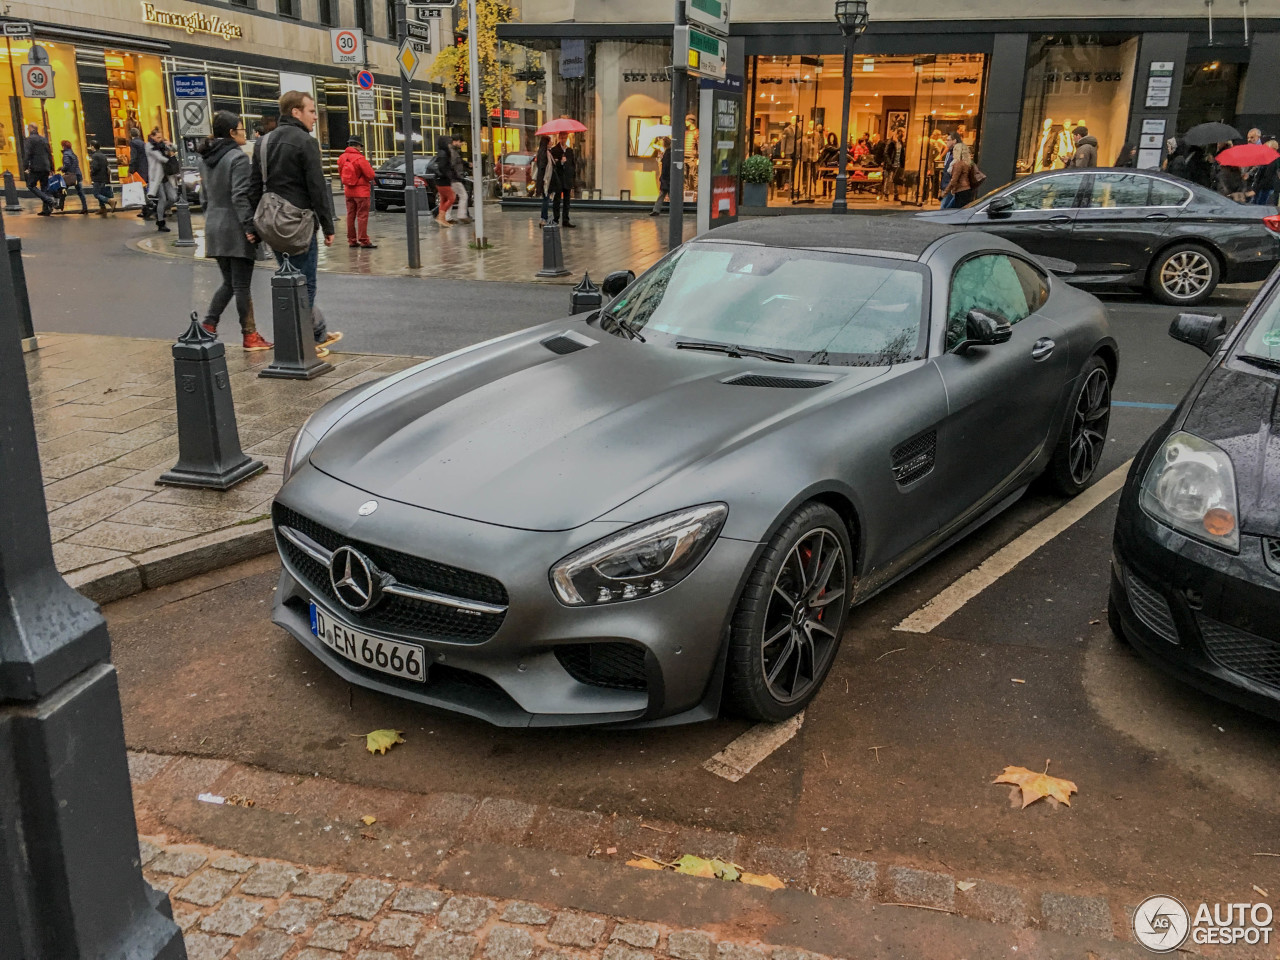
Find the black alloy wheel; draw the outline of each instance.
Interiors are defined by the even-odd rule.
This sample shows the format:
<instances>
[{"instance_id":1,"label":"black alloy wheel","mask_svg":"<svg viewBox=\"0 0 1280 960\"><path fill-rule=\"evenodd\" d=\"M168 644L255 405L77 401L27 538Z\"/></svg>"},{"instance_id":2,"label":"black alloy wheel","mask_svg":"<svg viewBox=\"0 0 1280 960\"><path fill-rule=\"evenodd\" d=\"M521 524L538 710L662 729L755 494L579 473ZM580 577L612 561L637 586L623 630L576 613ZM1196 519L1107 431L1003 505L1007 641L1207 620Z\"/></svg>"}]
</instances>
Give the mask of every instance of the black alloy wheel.
<instances>
[{"instance_id":1,"label":"black alloy wheel","mask_svg":"<svg viewBox=\"0 0 1280 960\"><path fill-rule=\"evenodd\" d=\"M1104 454L1111 409L1111 386L1109 369L1101 358L1094 356L1086 364L1080 375L1080 385L1075 392L1071 408L1049 466L1049 476L1055 488L1065 495L1074 496L1087 487L1096 473Z\"/></svg>"},{"instance_id":2,"label":"black alloy wheel","mask_svg":"<svg viewBox=\"0 0 1280 960\"><path fill-rule=\"evenodd\" d=\"M851 546L846 528L837 514L826 505L811 503L799 509L771 540L751 577L733 621L728 686L729 707L753 719L777 722L798 713L816 694L834 661L849 606Z\"/></svg>"}]
</instances>

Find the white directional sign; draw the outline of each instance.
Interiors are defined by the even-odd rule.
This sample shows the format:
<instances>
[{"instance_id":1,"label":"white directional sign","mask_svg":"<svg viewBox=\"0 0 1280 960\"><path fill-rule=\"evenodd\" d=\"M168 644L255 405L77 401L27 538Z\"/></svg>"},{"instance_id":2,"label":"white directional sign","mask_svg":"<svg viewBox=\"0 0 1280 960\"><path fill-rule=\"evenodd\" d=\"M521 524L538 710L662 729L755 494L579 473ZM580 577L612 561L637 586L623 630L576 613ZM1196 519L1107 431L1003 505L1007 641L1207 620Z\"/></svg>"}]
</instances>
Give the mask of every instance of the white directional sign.
<instances>
[{"instance_id":1,"label":"white directional sign","mask_svg":"<svg viewBox=\"0 0 1280 960\"><path fill-rule=\"evenodd\" d=\"M729 0L685 0L685 13L687 21L694 26L708 30L720 36L727 36L729 31L730 4Z\"/></svg>"},{"instance_id":2,"label":"white directional sign","mask_svg":"<svg viewBox=\"0 0 1280 960\"><path fill-rule=\"evenodd\" d=\"M723 79L727 72L727 43L722 39L688 26L676 26L674 31L673 64L677 69L687 69L691 74L716 79Z\"/></svg>"},{"instance_id":3,"label":"white directional sign","mask_svg":"<svg viewBox=\"0 0 1280 960\"><path fill-rule=\"evenodd\" d=\"M31 98L49 99L55 96L54 71L46 64L22 64L21 71L24 96Z\"/></svg>"},{"instance_id":4,"label":"white directional sign","mask_svg":"<svg viewBox=\"0 0 1280 960\"><path fill-rule=\"evenodd\" d=\"M365 61L365 51L363 31L361 28L335 28L330 30L332 62L336 64L356 64L363 65Z\"/></svg>"},{"instance_id":5,"label":"white directional sign","mask_svg":"<svg viewBox=\"0 0 1280 960\"><path fill-rule=\"evenodd\" d=\"M376 113L376 93L371 90L357 90L355 94L357 110L356 121L361 122L375 122L377 118Z\"/></svg>"}]
</instances>

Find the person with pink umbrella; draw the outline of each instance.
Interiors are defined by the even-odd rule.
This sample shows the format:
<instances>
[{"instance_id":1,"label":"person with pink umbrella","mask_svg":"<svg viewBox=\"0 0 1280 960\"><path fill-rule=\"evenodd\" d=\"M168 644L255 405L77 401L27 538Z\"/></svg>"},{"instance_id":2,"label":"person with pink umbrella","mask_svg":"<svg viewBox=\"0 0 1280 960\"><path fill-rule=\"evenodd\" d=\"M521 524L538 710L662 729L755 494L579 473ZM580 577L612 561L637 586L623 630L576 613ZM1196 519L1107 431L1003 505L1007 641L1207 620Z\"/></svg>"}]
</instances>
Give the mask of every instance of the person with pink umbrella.
<instances>
[{"instance_id":1,"label":"person with pink umbrella","mask_svg":"<svg viewBox=\"0 0 1280 960\"><path fill-rule=\"evenodd\" d=\"M587 130L580 122L567 118L561 118L545 124L536 131L536 135L555 134L558 141L548 150L549 174L549 190L552 202L552 222L559 222L565 228L577 227L570 220L570 199L572 190L576 182L576 157L570 142L570 134Z\"/></svg>"}]
</instances>

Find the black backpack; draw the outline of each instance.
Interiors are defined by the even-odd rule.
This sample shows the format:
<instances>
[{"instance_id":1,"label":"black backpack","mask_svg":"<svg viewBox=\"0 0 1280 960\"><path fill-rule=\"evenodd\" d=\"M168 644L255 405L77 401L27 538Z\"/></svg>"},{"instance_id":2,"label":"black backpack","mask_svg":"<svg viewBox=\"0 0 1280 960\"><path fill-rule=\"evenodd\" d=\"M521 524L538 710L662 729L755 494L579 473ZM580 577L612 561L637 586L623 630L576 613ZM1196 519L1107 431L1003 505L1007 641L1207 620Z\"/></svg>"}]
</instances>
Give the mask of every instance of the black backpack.
<instances>
[{"instance_id":1,"label":"black backpack","mask_svg":"<svg viewBox=\"0 0 1280 960\"><path fill-rule=\"evenodd\" d=\"M178 156L174 153L169 153L166 157L163 168L165 176L175 176L181 172L181 165Z\"/></svg>"}]
</instances>

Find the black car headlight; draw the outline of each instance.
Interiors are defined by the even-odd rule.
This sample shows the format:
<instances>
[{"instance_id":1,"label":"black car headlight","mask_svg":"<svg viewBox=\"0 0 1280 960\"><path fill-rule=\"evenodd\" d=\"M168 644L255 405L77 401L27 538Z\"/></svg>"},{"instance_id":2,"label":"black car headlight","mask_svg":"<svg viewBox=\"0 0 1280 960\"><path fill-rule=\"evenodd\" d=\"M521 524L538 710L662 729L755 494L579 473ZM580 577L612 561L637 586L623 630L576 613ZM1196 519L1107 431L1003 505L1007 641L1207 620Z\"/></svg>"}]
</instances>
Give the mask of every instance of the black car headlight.
<instances>
[{"instance_id":1,"label":"black car headlight","mask_svg":"<svg viewBox=\"0 0 1280 960\"><path fill-rule=\"evenodd\" d=\"M720 502L688 508L661 516L621 530L562 559L550 572L551 585L560 601L571 606L609 603L630 600L663 592L681 581L694 570L713 544L727 517L728 507Z\"/></svg>"},{"instance_id":2,"label":"black car headlight","mask_svg":"<svg viewBox=\"0 0 1280 960\"><path fill-rule=\"evenodd\" d=\"M1239 551L1239 532L1237 498L1233 467L1229 456L1219 447L1194 435L1179 431L1167 438L1146 473L1141 488L1140 503L1144 511L1158 521L1200 541L1234 552Z\"/></svg>"},{"instance_id":3,"label":"black car headlight","mask_svg":"<svg viewBox=\"0 0 1280 960\"><path fill-rule=\"evenodd\" d=\"M282 483L287 482L297 466L305 461L319 441L319 437L314 435L309 428L315 416L314 412L303 424L290 443L285 455L282 471Z\"/></svg>"}]
</instances>

